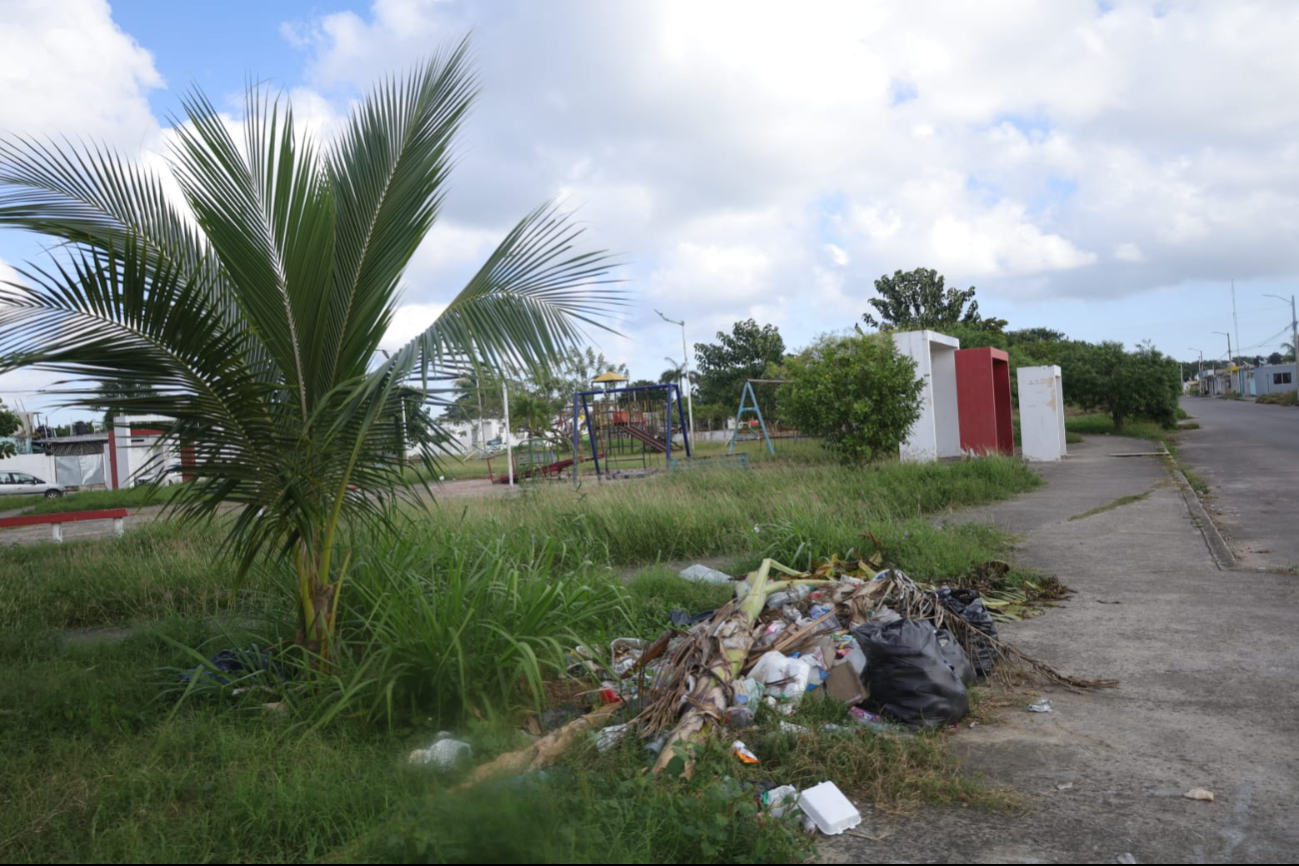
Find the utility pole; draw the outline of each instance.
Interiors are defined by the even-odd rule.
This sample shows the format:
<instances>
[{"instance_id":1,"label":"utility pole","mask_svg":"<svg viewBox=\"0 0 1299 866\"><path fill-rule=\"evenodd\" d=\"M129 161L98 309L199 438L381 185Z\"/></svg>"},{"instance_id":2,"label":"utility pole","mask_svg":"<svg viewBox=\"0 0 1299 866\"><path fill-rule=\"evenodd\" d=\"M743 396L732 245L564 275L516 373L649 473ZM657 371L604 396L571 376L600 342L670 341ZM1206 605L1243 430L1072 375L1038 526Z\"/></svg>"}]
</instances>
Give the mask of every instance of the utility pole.
<instances>
[{"instance_id":1,"label":"utility pole","mask_svg":"<svg viewBox=\"0 0 1299 866\"><path fill-rule=\"evenodd\" d=\"M1237 348L1244 347L1240 339L1237 312L1236 299L1236 295L1234 287L1234 279L1231 279L1231 286L1233 309L1233 321ZM1238 391L1243 392L1242 381L1238 381L1237 385ZM1243 381L1243 370L1239 375ZM1229 357L1229 364L1233 359Z\"/></svg>"},{"instance_id":2,"label":"utility pole","mask_svg":"<svg viewBox=\"0 0 1299 866\"><path fill-rule=\"evenodd\" d=\"M1231 368L1232 364L1231 355L1231 334L1228 332L1222 332L1214 331L1213 333L1222 335L1226 337L1228 349L1227 354L1227 366L1228 380L1230 383L1231 375Z\"/></svg>"},{"instance_id":3,"label":"utility pole","mask_svg":"<svg viewBox=\"0 0 1299 866\"><path fill-rule=\"evenodd\" d=\"M1203 394L1204 387L1203 378L1203 350L1192 347L1187 347L1194 351L1199 352L1199 359L1197 377L1197 393L1201 395Z\"/></svg>"},{"instance_id":4,"label":"utility pole","mask_svg":"<svg viewBox=\"0 0 1299 866\"><path fill-rule=\"evenodd\" d=\"M688 418L690 430L690 438L693 443L695 439L695 424L693 416L693 406L692 389L690 384L689 361L684 320L679 321L670 319L656 308L655 312L666 322L679 325L682 329L683 361L684 366L682 372L688 407Z\"/></svg>"},{"instance_id":5,"label":"utility pole","mask_svg":"<svg viewBox=\"0 0 1299 866\"><path fill-rule=\"evenodd\" d=\"M1296 316L1295 296L1292 294L1289 300L1291 307L1291 311L1292 339L1291 344L1293 352L1292 353L1295 357L1295 370L1292 376L1292 381L1299 389L1299 320ZM1267 294L1266 297L1271 297L1280 300L1284 303L1286 299L1280 296Z\"/></svg>"}]
</instances>

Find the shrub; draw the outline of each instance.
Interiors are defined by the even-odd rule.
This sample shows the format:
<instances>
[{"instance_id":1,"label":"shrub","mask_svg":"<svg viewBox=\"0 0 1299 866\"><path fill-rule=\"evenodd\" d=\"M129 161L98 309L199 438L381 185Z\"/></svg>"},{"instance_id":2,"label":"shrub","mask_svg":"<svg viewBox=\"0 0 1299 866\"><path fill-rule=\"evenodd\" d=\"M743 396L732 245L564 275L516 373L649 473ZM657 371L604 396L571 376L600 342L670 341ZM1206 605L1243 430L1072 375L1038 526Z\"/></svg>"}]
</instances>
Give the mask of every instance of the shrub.
<instances>
[{"instance_id":1,"label":"shrub","mask_svg":"<svg viewBox=\"0 0 1299 866\"><path fill-rule=\"evenodd\" d=\"M826 337L786 363L783 374L789 383L780 388L779 398L783 415L804 433L822 437L822 444L844 463L861 464L895 452L919 414L922 383L917 379L914 362L898 353L890 336L883 334L863 336Z\"/></svg>"}]
</instances>

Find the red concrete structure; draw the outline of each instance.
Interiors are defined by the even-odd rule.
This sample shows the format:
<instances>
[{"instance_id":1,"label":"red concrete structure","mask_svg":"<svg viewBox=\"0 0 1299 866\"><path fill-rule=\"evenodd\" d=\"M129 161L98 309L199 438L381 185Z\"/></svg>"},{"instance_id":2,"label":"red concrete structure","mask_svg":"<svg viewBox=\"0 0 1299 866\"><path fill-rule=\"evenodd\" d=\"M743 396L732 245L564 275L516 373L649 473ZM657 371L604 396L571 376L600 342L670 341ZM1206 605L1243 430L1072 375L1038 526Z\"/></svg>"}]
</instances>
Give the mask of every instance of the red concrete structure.
<instances>
[{"instance_id":1,"label":"red concrete structure","mask_svg":"<svg viewBox=\"0 0 1299 866\"><path fill-rule=\"evenodd\" d=\"M957 396L961 447L964 452L982 454L995 453L1014 454L1011 386L1008 356L1005 352L990 347L956 350Z\"/></svg>"}]
</instances>

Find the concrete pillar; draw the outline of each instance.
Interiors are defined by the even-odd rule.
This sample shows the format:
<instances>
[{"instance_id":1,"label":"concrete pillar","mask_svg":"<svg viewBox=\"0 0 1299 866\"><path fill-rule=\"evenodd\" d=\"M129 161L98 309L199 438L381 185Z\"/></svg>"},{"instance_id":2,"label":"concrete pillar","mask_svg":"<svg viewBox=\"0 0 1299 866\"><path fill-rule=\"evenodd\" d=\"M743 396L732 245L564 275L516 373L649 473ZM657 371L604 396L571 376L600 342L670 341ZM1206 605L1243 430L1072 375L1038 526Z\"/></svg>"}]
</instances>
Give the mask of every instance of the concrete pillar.
<instances>
[{"instance_id":1,"label":"concrete pillar","mask_svg":"<svg viewBox=\"0 0 1299 866\"><path fill-rule=\"evenodd\" d=\"M900 353L908 356L915 362L917 375L925 386L921 396L920 416L913 424L899 450L902 460L921 462L962 455L957 394L956 353L960 346L959 339L928 330L893 333L895 345Z\"/></svg>"},{"instance_id":2,"label":"concrete pillar","mask_svg":"<svg viewBox=\"0 0 1299 866\"><path fill-rule=\"evenodd\" d=\"M1017 372L1019 399L1021 435L1023 456L1031 462L1058 461L1066 455L1064 412L1061 370L1058 366L1020 367Z\"/></svg>"}]
</instances>

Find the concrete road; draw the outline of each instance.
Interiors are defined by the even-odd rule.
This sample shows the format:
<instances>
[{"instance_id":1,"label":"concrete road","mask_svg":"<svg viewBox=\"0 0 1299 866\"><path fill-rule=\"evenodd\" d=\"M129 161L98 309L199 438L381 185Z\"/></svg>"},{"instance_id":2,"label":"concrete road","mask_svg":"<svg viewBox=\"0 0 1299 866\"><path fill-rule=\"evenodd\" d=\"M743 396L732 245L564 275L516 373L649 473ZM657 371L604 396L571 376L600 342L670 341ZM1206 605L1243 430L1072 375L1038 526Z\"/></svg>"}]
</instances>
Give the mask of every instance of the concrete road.
<instances>
[{"instance_id":1,"label":"concrete road","mask_svg":"<svg viewBox=\"0 0 1299 866\"><path fill-rule=\"evenodd\" d=\"M1078 592L1066 604L1027 621L1000 626L1002 637L1069 674L1119 679L1118 689L1076 693L1050 687L1019 689L998 723L955 732L952 742L967 771L1022 793L1025 806L1016 814L992 814L977 808L927 808L905 817L865 809L861 835L837 837L822 844L822 859L833 862L990 863L1111 863L1128 853L1139 863L1291 863L1299 843L1299 646L1293 638L1299 579L1287 575L1219 571L1176 486L1158 458L1110 458L1113 452L1148 450L1148 443L1114 437L1096 437L1070 449L1068 460L1042 468L1049 485L1013 500L958 515L957 520L990 522L1021 535L1016 561L1054 574ZM1050 715L1028 714L1023 707L1043 695L1055 704ZM1214 803L1186 800L1182 794L1198 786L1214 792ZM1086 512L1141 493L1145 498L1083 517Z\"/></svg>"},{"instance_id":2,"label":"concrete road","mask_svg":"<svg viewBox=\"0 0 1299 866\"><path fill-rule=\"evenodd\" d=\"M1179 445L1181 457L1207 481L1211 488L1206 506L1242 568L1286 570L1299 566L1299 412L1296 408L1221 399L1183 397L1182 406L1202 427L1181 435Z\"/></svg>"}]
</instances>

